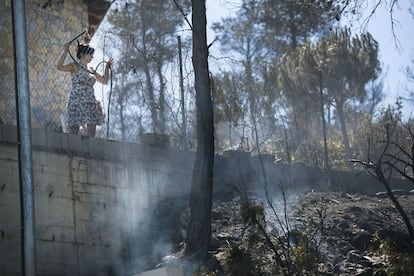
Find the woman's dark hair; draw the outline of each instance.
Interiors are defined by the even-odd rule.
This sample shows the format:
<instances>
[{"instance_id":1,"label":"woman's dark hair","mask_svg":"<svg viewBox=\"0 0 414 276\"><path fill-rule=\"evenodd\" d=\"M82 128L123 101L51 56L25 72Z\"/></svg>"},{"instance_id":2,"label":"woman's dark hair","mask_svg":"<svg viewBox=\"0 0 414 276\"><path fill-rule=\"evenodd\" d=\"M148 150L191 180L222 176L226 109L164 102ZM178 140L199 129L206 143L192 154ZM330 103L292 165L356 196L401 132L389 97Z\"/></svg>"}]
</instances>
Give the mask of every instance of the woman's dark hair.
<instances>
[{"instance_id":1,"label":"woman's dark hair","mask_svg":"<svg viewBox=\"0 0 414 276\"><path fill-rule=\"evenodd\" d=\"M77 54L77 58L80 59L83 53L84 54L93 54L94 52L94 48L90 47L87 45L79 44L79 41L78 43Z\"/></svg>"}]
</instances>

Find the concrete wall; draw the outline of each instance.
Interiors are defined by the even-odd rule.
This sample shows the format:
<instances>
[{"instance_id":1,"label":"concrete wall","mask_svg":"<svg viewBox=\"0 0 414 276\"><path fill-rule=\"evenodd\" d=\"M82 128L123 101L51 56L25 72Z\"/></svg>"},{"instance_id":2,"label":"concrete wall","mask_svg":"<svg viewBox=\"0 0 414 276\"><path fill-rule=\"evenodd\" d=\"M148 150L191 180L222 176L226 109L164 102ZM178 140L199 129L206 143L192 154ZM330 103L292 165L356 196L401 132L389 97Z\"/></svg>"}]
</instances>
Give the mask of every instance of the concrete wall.
<instances>
[{"instance_id":1,"label":"concrete wall","mask_svg":"<svg viewBox=\"0 0 414 276\"><path fill-rule=\"evenodd\" d=\"M39 275L110 275L115 272L121 275L128 268L131 257L139 259L141 254L151 255L151 243L138 242L142 233L150 231L147 226L154 230L156 236L156 227L147 221L156 213L161 199L180 197L189 192L193 154L144 145L121 143L33 129L33 166L35 193L36 236L38 271ZM20 275L20 217L19 194L18 149L16 145L16 128L2 125L0 132L0 275ZM141 253L134 253L135 249L128 250L128 243L140 247ZM143 260L140 267L147 269Z\"/></svg>"},{"instance_id":2,"label":"concrete wall","mask_svg":"<svg viewBox=\"0 0 414 276\"><path fill-rule=\"evenodd\" d=\"M38 275L127 275L152 269L161 257L174 252L174 244L183 238L179 230L180 216L185 211L190 190L191 173L195 153L137 143L125 143L60 133L45 130L33 129L33 170L34 178L37 260ZM19 181L17 132L15 127L0 125L0 275L21 275ZM316 190L331 190L371 194L383 190L382 186L370 177L342 172L332 172L328 175L312 168L275 164L266 157L264 163L267 182L271 197L280 194L279 184L288 184L288 193ZM238 190L248 189L262 194L264 181L259 159L250 157L247 153L227 152L222 156L216 156L214 172L214 198L226 197ZM395 182L401 187L406 184Z\"/></svg>"}]
</instances>

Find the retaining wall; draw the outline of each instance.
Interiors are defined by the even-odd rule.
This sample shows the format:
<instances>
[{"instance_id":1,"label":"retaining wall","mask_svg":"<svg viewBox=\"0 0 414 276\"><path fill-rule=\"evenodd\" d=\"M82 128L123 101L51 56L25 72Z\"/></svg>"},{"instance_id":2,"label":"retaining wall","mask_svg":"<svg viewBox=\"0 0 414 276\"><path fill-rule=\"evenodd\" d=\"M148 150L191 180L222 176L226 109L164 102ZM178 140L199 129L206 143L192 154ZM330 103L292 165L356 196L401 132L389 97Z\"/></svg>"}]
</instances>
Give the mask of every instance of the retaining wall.
<instances>
[{"instance_id":1,"label":"retaining wall","mask_svg":"<svg viewBox=\"0 0 414 276\"><path fill-rule=\"evenodd\" d=\"M182 235L178 230L180 215L185 211L190 190L191 172L195 155L191 152L144 144L119 142L85 137L45 130L32 129L36 232L36 251L38 275L129 275L153 268L153 262L174 251L172 240L179 240ZM271 196L280 192L279 187L281 183L288 184L288 192L300 192L312 190L331 190L371 194L385 189L371 177L342 172L332 172L324 175L320 170L299 166L288 166L263 159L266 177L262 173L260 160L243 153L230 151L215 158L214 179L214 198L226 197L238 190L248 189L259 193L263 191L263 183L268 184ZM15 127L0 124L0 275L21 275L20 206L17 131ZM410 187L404 182L395 182L395 187Z\"/></svg>"},{"instance_id":2,"label":"retaining wall","mask_svg":"<svg viewBox=\"0 0 414 276\"><path fill-rule=\"evenodd\" d=\"M33 166L35 201L37 267L39 275L109 275L115 271L125 270L132 255L127 246L128 240L136 239L142 229L144 222L152 216L159 201L165 198L177 198L189 192L193 153L184 152L138 144L122 143L34 129L33 134ZM18 155L16 128L2 125L0 131L0 275L21 275L19 184Z\"/></svg>"}]
</instances>

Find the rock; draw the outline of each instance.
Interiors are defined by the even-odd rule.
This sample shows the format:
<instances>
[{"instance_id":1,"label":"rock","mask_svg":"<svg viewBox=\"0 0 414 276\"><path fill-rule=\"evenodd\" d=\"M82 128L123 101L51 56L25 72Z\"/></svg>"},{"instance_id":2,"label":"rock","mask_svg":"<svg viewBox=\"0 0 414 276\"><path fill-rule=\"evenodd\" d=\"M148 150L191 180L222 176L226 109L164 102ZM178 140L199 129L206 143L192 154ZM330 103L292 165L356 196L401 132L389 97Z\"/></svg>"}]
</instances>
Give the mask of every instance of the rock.
<instances>
[{"instance_id":1,"label":"rock","mask_svg":"<svg viewBox=\"0 0 414 276\"><path fill-rule=\"evenodd\" d=\"M350 250L352 251L348 251L347 256L347 261L354 263L360 263L362 259L362 257L360 251L356 250Z\"/></svg>"},{"instance_id":2,"label":"rock","mask_svg":"<svg viewBox=\"0 0 414 276\"><path fill-rule=\"evenodd\" d=\"M219 211L213 209L211 214L211 218L214 220L218 220L223 219L224 215L223 212L219 212Z\"/></svg>"},{"instance_id":3,"label":"rock","mask_svg":"<svg viewBox=\"0 0 414 276\"><path fill-rule=\"evenodd\" d=\"M365 231L363 231L359 233L353 238L352 244L355 248L361 251L365 251L370 243L371 237L371 235Z\"/></svg>"},{"instance_id":4,"label":"rock","mask_svg":"<svg viewBox=\"0 0 414 276\"><path fill-rule=\"evenodd\" d=\"M218 238L215 234L212 234L210 240L210 248L214 250L218 248L219 248L219 247L221 244L220 240Z\"/></svg>"},{"instance_id":5,"label":"rock","mask_svg":"<svg viewBox=\"0 0 414 276\"><path fill-rule=\"evenodd\" d=\"M410 195L414 194L414 189L409 191L401 189L393 189L392 192L395 196L399 196ZM383 191L385 192L378 192L375 194L377 197L384 198L388 198L388 196L387 192Z\"/></svg>"},{"instance_id":6,"label":"rock","mask_svg":"<svg viewBox=\"0 0 414 276\"><path fill-rule=\"evenodd\" d=\"M349 229L350 227L349 223L346 221L342 221L340 222L335 226L338 228L342 230L345 229Z\"/></svg>"},{"instance_id":7,"label":"rock","mask_svg":"<svg viewBox=\"0 0 414 276\"><path fill-rule=\"evenodd\" d=\"M368 262L371 266L384 266L386 265L383 258L375 256L363 256L363 259Z\"/></svg>"},{"instance_id":8,"label":"rock","mask_svg":"<svg viewBox=\"0 0 414 276\"><path fill-rule=\"evenodd\" d=\"M369 267L365 267L360 264L349 262L349 261L345 259L339 263L335 266L334 271L335 275L348 276L371 276L372 274L372 269Z\"/></svg>"}]
</instances>

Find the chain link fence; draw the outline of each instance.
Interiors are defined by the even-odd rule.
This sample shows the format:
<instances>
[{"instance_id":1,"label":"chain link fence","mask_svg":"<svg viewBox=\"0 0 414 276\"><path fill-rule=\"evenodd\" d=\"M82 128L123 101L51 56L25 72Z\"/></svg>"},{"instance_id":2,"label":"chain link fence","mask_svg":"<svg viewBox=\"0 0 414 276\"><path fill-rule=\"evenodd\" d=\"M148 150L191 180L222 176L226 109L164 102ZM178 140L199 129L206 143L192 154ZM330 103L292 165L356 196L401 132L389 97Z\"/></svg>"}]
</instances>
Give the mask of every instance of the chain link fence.
<instances>
[{"instance_id":1,"label":"chain link fence","mask_svg":"<svg viewBox=\"0 0 414 276\"><path fill-rule=\"evenodd\" d=\"M94 58L90 65L103 75L105 63L111 55L115 58L115 63L112 68L111 77L107 85L95 84L95 96L101 103L106 115L105 125L98 126L96 137L127 141L139 141L142 133L158 133L170 136L172 143L182 143L182 95L183 89L179 84L179 71L178 49L174 49L176 55L157 77L153 75L155 96L149 94L147 76L141 71L137 71L136 62L130 54L134 36L126 33L116 32L101 25L97 30L90 44L96 49ZM67 132L66 123L66 104L72 86L70 73L56 70L57 62L63 52L65 43L71 40L88 27L88 16L85 6L77 2L59 1L26 1L27 44L32 128L50 129L60 132ZM0 0L0 40L0 119L2 124L17 125L15 84L12 9L9 1ZM184 66L184 85L191 88L193 79L190 54L190 48L183 48ZM194 92L187 88L185 92L187 98L185 110L191 114L194 107L193 96ZM76 40L70 47L71 55L76 58ZM190 129L193 120L190 116L186 116L186 123ZM154 120L165 122L160 128L153 125ZM155 53L139 53L149 58ZM69 54L64 63L73 62ZM160 90L164 90L163 99L159 95ZM116 43L122 40L122 44Z\"/></svg>"},{"instance_id":2,"label":"chain link fence","mask_svg":"<svg viewBox=\"0 0 414 276\"><path fill-rule=\"evenodd\" d=\"M68 93L71 87L70 77L56 70L57 60L63 50L63 44L71 39L75 30L79 30L87 21L87 16L79 20L69 17L65 17L65 14L80 11L74 6L69 6L64 12L63 3L50 9L41 2L26 2L26 16L28 65L32 127L36 128L62 130L62 123L64 119L65 109ZM0 73L1 77L0 88L1 92L0 97L0 117L3 124L16 125L16 102L13 35L12 10L8 1L1 2L0 37L2 41L0 45Z\"/></svg>"}]
</instances>

